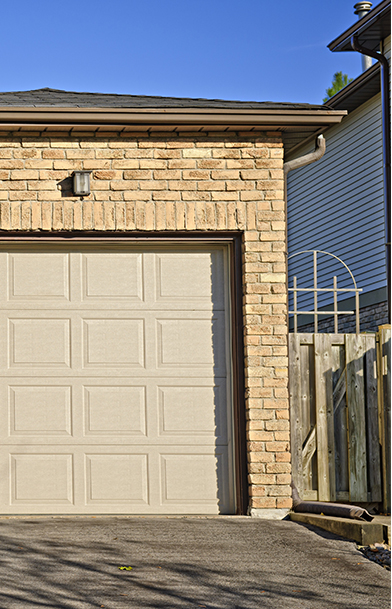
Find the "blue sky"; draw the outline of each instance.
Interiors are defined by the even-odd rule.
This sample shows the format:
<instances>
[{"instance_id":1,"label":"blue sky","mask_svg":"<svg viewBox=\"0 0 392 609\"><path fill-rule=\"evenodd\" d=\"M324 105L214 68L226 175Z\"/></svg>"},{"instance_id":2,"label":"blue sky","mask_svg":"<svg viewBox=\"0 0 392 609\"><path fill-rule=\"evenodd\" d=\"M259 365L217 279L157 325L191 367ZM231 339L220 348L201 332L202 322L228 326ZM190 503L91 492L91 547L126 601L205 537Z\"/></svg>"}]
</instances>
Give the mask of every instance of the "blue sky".
<instances>
[{"instance_id":1,"label":"blue sky","mask_svg":"<svg viewBox=\"0 0 392 609\"><path fill-rule=\"evenodd\" d=\"M353 10L354 0L87 0L69 0L62 2L43 0L21 0L2 3L2 32L0 40L2 63L0 91L14 91L48 87L67 90L164 96L321 103L335 72L341 70L355 78L361 71L360 55L356 53L331 53L326 45L357 20Z\"/></svg>"}]
</instances>

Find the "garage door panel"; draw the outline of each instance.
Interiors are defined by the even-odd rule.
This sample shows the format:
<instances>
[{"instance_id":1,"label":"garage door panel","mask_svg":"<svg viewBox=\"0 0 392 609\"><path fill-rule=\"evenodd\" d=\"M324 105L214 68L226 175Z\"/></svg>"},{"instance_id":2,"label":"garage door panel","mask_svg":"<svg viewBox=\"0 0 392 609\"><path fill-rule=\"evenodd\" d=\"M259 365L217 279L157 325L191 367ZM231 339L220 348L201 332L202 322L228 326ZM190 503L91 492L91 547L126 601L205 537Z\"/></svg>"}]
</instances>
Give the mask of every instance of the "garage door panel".
<instances>
[{"instance_id":1,"label":"garage door panel","mask_svg":"<svg viewBox=\"0 0 392 609\"><path fill-rule=\"evenodd\" d=\"M163 438L171 436L176 437L178 442L180 438L196 444L207 440L206 438L212 439L215 444L227 444L227 415L225 411L226 397L226 379L214 379L214 383L206 384L201 384L198 378L192 385L189 380L185 383L181 379L173 379L172 384L161 384L157 386L158 392L159 414L159 437ZM215 407L211 408L212 403Z\"/></svg>"},{"instance_id":2,"label":"garage door panel","mask_svg":"<svg viewBox=\"0 0 392 609\"><path fill-rule=\"evenodd\" d=\"M216 462L216 457L212 454L205 454L201 453L191 454L161 454L161 468L162 504L186 504L193 505L196 503L202 504L217 505Z\"/></svg>"},{"instance_id":3,"label":"garage door panel","mask_svg":"<svg viewBox=\"0 0 392 609\"><path fill-rule=\"evenodd\" d=\"M178 447L175 451L160 451L161 501L163 509L169 513L175 504L177 510L181 513L207 513L211 514L228 513L232 512L233 499L230 495L229 488L226 482L228 466L228 457L227 448L222 447L214 449L200 446L198 448Z\"/></svg>"},{"instance_id":4,"label":"garage door panel","mask_svg":"<svg viewBox=\"0 0 392 609\"><path fill-rule=\"evenodd\" d=\"M11 505L20 503L31 505L41 504L55 506L73 505L73 454L41 453L26 453L22 454L13 452L10 456L10 467Z\"/></svg>"},{"instance_id":5,"label":"garage door panel","mask_svg":"<svg viewBox=\"0 0 392 609\"><path fill-rule=\"evenodd\" d=\"M144 299L144 288L143 255L140 253L110 253L106 254L98 253L83 254L82 263L82 297L83 301L110 299L111 306L117 299L121 307L127 303L142 302Z\"/></svg>"},{"instance_id":6,"label":"garage door panel","mask_svg":"<svg viewBox=\"0 0 392 609\"><path fill-rule=\"evenodd\" d=\"M9 387L8 397L9 433L10 437L17 435L32 436L72 436L72 386L57 385L53 386L15 385Z\"/></svg>"},{"instance_id":7,"label":"garage door panel","mask_svg":"<svg viewBox=\"0 0 392 609\"><path fill-rule=\"evenodd\" d=\"M177 307L182 305L186 308L190 306L194 307L196 302L198 307L205 307L209 309L224 310L224 285L220 278L223 276L223 257L222 250L215 250L211 252L185 252L181 251L177 252L155 254L155 267L156 283L155 294L156 302L161 306ZM184 281L185 277L189 281Z\"/></svg>"},{"instance_id":8,"label":"garage door panel","mask_svg":"<svg viewBox=\"0 0 392 609\"><path fill-rule=\"evenodd\" d=\"M142 454L117 453L111 454L90 454L85 454L86 478L86 505L102 504L119 506L124 503L124 506L149 504L148 471L148 454Z\"/></svg>"},{"instance_id":9,"label":"garage door panel","mask_svg":"<svg viewBox=\"0 0 392 609\"><path fill-rule=\"evenodd\" d=\"M145 332L143 319L118 319L102 318L100 319L88 319L83 321L84 368L93 367L106 367L110 366L119 367L144 367L144 352Z\"/></svg>"},{"instance_id":10,"label":"garage door panel","mask_svg":"<svg viewBox=\"0 0 392 609\"><path fill-rule=\"evenodd\" d=\"M145 437L147 433L146 420L146 388L142 386L101 386L84 386L85 435L89 436L128 435Z\"/></svg>"},{"instance_id":11,"label":"garage door panel","mask_svg":"<svg viewBox=\"0 0 392 609\"><path fill-rule=\"evenodd\" d=\"M8 301L55 301L63 304L70 300L70 254L64 253L41 253L37 254L31 253L11 253L7 255Z\"/></svg>"},{"instance_id":12,"label":"garage door panel","mask_svg":"<svg viewBox=\"0 0 392 609\"><path fill-rule=\"evenodd\" d=\"M186 318L178 316L166 319L157 319L157 341L158 351L157 356L158 368L179 368L183 369L194 368L214 369L215 373L222 376L226 373L225 366L225 347L224 326L224 318L218 313L211 318L204 318L194 315Z\"/></svg>"},{"instance_id":13,"label":"garage door panel","mask_svg":"<svg viewBox=\"0 0 392 609\"><path fill-rule=\"evenodd\" d=\"M9 366L42 368L43 367L71 367L70 319L58 319L10 318L8 324Z\"/></svg>"}]
</instances>

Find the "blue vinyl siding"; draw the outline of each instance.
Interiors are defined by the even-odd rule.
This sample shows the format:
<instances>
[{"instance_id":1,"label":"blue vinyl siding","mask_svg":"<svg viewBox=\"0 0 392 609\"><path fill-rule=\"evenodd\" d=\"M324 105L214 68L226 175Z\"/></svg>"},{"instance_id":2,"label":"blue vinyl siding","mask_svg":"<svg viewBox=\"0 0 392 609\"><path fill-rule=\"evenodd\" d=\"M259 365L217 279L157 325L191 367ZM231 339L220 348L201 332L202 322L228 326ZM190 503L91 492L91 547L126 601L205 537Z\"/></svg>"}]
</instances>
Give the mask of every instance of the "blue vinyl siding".
<instances>
[{"instance_id":1,"label":"blue vinyl siding","mask_svg":"<svg viewBox=\"0 0 392 609\"><path fill-rule=\"evenodd\" d=\"M348 115L340 124L325 132L327 148L325 156L320 161L289 173L288 178L288 245L289 255L298 251L315 249L327 251L343 259L353 273L359 287L366 293L386 285L385 254L381 115L381 98L379 94ZM352 287L352 282L345 268L332 258L320 255L318 269L318 287L332 288L334 275L338 276L338 287ZM309 255L289 259L289 287L293 286L293 276L297 275L298 287L312 287L313 277L313 261ZM295 152L295 157L304 155L314 149L314 143ZM301 297L301 308L311 306L313 295ZM319 307L332 302L332 297L319 295ZM350 294L342 294L339 299L344 301Z\"/></svg>"}]
</instances>

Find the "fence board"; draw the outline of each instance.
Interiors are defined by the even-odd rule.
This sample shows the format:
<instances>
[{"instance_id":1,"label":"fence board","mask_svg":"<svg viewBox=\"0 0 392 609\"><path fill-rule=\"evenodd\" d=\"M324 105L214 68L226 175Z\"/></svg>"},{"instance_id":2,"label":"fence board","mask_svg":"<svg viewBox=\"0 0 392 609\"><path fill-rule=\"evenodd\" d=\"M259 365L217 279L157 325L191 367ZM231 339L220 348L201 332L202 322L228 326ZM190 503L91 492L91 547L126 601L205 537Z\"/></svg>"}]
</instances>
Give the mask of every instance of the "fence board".
<instances>
[{"instance_id":1,"label":"fence board","mask_svg":"<svg viewBox=\"0 0 392 609\"><path fill-rule=\"evenodd\" d=\"M314 453L310 459L304 462L304 444L315 427L316 423L315 398L314 387L314 344L300 344L300 361L301 377L300 381L301 401L302 435L302 444L303 480L304 492L317 491L317 463Z\"/></svg>"},{"instance_id":2,"label":"fence board","mask_svg":"<svg viewBox=\"0 0 392 609\"><path fill-rule=\"evenodd\" d=\"M330 501L336 501L336 486L335 463L335 449L334 426L334 414L333 391L333 376L334 358L332 341L329 338L325 333L323 336L326 370L325 368L326 390L327 418L328 453L329 474L330 496Z\"/></svg>"},{"instance_id":3,"label":"fence board","mask_svg":"<svg viewBox=\"0 0 392 609\"><path fill-rule=\"evenodd\" d=\"M298 490L299 494L303 493L303 475L302 452L302 428L301 405L301 397L300 384L301 380L300 359L300 336L297 334L289 334L289 352L290 380L290 411L291 433L292 474L294 483Z\"/></svg>"},{"instance_id":4,"label":"fence board","mask_svg":"<svg viewBox=\"0 0 392 609\"><path fill-rule=\"evenodd\" d=\"M378 365L377 369L378 379L379 412L380 428L380 438L382 446L382 476L383 482L382 486L383 502L383 511L390 513L391 509L391 402L390 398L391 384L391 329L390 325L384 325L379 327L378 336L378 354L377 361Z\"/></svg>"},{"instance_id":5,"label":"fence board","mask_svg":"<svg viewBox=\"0 0 392 609\"><path fill-rule=\"evenodd\" d=\"M334 388L333 393L334 423L335 453L335 475L336 497L338 498L341 492L348 492L349 487L348 464L347 427L346 387L346 373L345 348L340 344L338 345L332 345L332 364Z\"/></svg>"},{"instance_id":6,"label":"fence board","mask_svg":"<svg viewBox=\"0 0 392 609\"><path fill-rule=\"evenodd\" d=\"M323 334L314 334L314 341L315 373L315 391L316 413L317 445L318 496L319 501L330 501L330 469L328 456L329 452L327 410L327 383L326 374L330 366L328 350L325 350L325 342Z\"/></svg>"},{"instance_id":7,"label":"fence board","mask_svg":"<svg viewBox=\"0 0 392 609\"><path fill-rule=\"evenodd\" d=\"M368 484L370 488L371 501L378 502L382 501L381 475L380 452L378 421L378 406L377 383L377 378L375 366L376 360L376 345L375 336L369 334L365 339L366 350L365 355L366 391L366 406L367 448L367 464Z\"/></svg>"},{"instance_id":8,"label":"fence board","mask_svg":"<svg viewBox=\"0 0 392 609\"><path fill-rule=\"evenodd\" d=\"M355 502L367 500L367 478L366 443L366 423L365 410L363 364L363 357L365 348L363 335L346 334L346 339L347 401L348 405L349 465L350 501Z\"/></svg>"}]
</instances>

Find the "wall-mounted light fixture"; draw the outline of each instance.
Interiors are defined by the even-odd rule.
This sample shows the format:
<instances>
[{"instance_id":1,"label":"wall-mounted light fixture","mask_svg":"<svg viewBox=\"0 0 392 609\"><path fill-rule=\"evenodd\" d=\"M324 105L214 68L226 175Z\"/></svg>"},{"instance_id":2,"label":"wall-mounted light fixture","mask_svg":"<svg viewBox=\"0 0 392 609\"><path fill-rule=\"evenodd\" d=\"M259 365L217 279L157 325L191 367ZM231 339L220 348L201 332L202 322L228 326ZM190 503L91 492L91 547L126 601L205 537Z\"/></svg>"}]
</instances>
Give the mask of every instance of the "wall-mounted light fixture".
<instances>
[{"instance_id":1,"label":"wall-mounted light fixture","mask_svg":"<svg viewBox=\"0 0 392 609\"><path fill-rule=\"evenodd\" d=\"M81 170L75 170L73 176L73 191L74 195L79 196L88 196L90 193L90 177L91 171Z\"/></svg>"}]
</instances>

